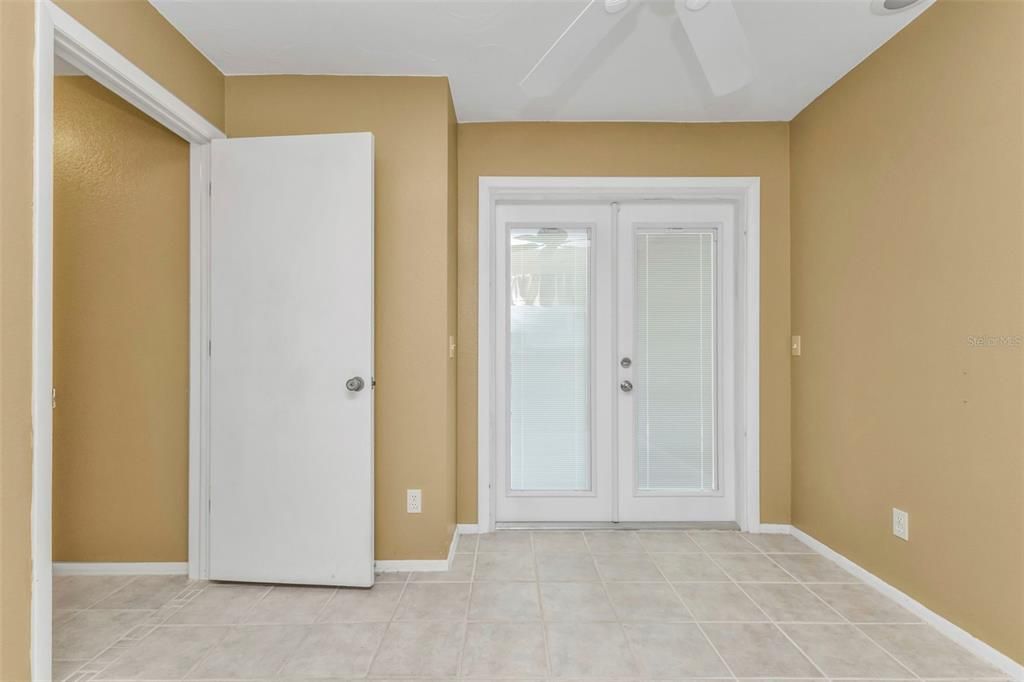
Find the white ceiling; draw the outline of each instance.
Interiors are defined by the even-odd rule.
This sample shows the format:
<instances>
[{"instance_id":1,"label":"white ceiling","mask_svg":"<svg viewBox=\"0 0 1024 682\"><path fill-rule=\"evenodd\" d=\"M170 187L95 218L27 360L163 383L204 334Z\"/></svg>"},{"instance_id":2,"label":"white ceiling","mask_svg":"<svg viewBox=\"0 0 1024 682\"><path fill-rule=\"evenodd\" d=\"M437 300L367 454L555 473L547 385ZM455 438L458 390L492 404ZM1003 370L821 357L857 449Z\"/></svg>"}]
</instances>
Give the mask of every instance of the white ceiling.
<instances>
[{"instance_id":1,"label":"white ceiling","mask_svg":"<svg viewBox=\"0 0 1024 682\"><path fill-rule=\"evenodd\" d=\"M881 15L872 11L872 0L735 0L736 12L745 31L755 65L755 79L742 90L720 98L713 97L671 3L650 0L633 9L595 49L585 63L551 97L530 99L517 84L586 4L584 0L153 0L155 7L225 74L348 74L449 76L459 121L558 120L699 121L790 120L811 101L921 13L932 2L927 0L899 13Z\"/></svg>"}]
</instances>

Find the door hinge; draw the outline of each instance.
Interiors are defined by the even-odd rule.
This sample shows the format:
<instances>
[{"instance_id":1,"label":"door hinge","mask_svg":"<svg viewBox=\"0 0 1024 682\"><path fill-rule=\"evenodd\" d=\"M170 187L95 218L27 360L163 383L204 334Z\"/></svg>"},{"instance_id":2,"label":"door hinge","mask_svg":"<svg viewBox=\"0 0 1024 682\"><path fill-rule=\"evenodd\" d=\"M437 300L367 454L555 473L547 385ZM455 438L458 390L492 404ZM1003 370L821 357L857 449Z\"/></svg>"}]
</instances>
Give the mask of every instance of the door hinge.
<instances>
[{"instance_id":1,"label":"door hinge","mask_svg":"<svg viewBox=\"0 0 1024 682\"><path fill-rule=\"evenodd\" d=\"M51 391L51 408L55 410L57 402L56 394L57 396L56 388L52 386Z\"/></svg>"},{"instance_id":2,"label":"door hinge","mask_svg":"<svg viewBox=\"0 0 1024 682\"><path fill-rule=\"evenodd\" d=\"M212 340L208 340L208 356L212 356Z\"/></svg>"}]
</instances>

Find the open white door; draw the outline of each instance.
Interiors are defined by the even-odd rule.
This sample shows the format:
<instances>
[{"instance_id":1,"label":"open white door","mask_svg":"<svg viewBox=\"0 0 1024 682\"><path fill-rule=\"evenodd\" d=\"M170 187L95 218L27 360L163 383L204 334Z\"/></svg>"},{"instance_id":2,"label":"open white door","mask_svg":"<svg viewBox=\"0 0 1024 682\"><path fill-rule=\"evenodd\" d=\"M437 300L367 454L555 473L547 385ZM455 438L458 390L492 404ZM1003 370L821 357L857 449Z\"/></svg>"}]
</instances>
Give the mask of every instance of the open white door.
<instances>
[{"instance_id":1,"label":"open white door","mask_svg":"<svg viewBox=\"0 0 1024 682\"><path fill-rule=\"evenodd\" d=\"M373 136L367 133L214 140L212 147L210 510L209 547L210 579L367 587L373 584Z\"/></svg>"}]
</instances>

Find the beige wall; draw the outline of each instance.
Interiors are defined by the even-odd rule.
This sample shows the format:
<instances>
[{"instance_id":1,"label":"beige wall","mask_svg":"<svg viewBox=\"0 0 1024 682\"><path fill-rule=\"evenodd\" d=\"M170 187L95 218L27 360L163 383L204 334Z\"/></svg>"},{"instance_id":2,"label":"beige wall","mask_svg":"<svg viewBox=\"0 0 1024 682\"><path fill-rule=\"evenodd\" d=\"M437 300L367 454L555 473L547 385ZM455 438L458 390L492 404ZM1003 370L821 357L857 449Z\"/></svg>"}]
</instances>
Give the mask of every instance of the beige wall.
<instances>
[{"instance_id":1,"label":"beige wall","mask_svg":"<svg viewBox=\"0 0 1024 682\"><path fill-rule=\"evenodd\" d=\"M376 195L376 331L375 447L376 451L376 556L380 559L436 559L446 557L455 522L455 455L451 440L452 421L447 393L455 362L448 359L451 283L449 165L451 130L447 79L440 78L276 76L227 78L227 133L231 137L365 131L375 133ZM423 514L406 514L406 489L423 489Z\"/></svg>"},{"instance_id":2,"label":"beige wall","mask_svg":"<svg viewBox=\"0 0 1024 682\"><path fill-rule=\"evenodd\" d=\"M220 129L224 129L224 76L146 0L55 0L58 6L102 39Z\"/></svg>"},{"instance_id":3,"label":"beige wall","mask_svg":"<svg viewBox=\"0 0 1024 682\"><path fill-rule=\"evenodd\" d=\"M1024 663L1024 396L1022 346L971 347L970 335L1024 335L1024 213L1022 209L1024 146L1024 4L1017 2L953 2L942 0L800 114L791 125L793 328L803 339L803 355L793 361L793 518L796 525L983 640ZM891 507L910 512L910 543L891 536Z\"/></svg>"},{"instance_id":4,"label":"beige wall","mask_svg":"<svg viewBox=\"0 0 1024 682\"><path fill-rule=\"evenodd\" d=\"M189 144L88 77L56 78L54 104L54 383L58 391L58 408L54 412L53 477L53 556L56 561L187 561L188 522Z\"/></svg>"},{"instance_id":5,"label":"beige wall","mask_svg":"<svg viewBox=\"0 0 1024 682\"><path fill-rule=\"evenodd\" d=\"M478 177L491 175L638 176L761 176L761 468L762 522L788 524L790 511L789 242L789 144L787 123L739 124L697 124L497 123L459 125L459 333L458 374L459 472L459 523L475 523L477 516L477 243Z\"/></svg>"},{"instance_id":6,"label":"beige wall","mask_svg":"<svg viewBox=\"0 0 1024 682\"><path fill-rule=\"evenodd\" d=\"M23 680L29 677L29 619L31 562L30 541L31 463L31 349L33 108L33 46L34 12L29 0L0 2L0 680Z\"/></svg>"}]
</instances>

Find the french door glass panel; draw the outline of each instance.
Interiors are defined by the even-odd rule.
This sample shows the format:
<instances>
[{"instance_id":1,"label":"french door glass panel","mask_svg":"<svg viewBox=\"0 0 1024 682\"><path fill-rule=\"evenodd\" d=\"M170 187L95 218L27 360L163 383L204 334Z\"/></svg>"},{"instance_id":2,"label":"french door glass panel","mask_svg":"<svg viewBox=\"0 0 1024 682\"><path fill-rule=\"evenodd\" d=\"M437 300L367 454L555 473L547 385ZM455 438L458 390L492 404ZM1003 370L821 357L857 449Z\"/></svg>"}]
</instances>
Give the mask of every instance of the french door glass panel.
<instances>
[{"instance_id":1,"label":"french door glass panel","mask_svg":"<svg viewBox=\"0 0 1024 682\"><path fill-rule=\"evenodd\" d=\"M709 491L717 489L715 438L715 233L708 230L668 230L637 230L635 237L635 297L637 386L633 393L636 406L636 487L642 491L672 490Z\"/></svg>"},{"instance_id":2,"label":"french door glass panel","mask_svg":"<svg viewBox=\"0 0 1024 682\"><path fill-rule=\"evenodd\" d=\"M513 227L509 232L509 302L510 488L516 491L583 491L591 489L590 408L590 267L591 241L589 227Z\"/></svg>"}]
</instances>

